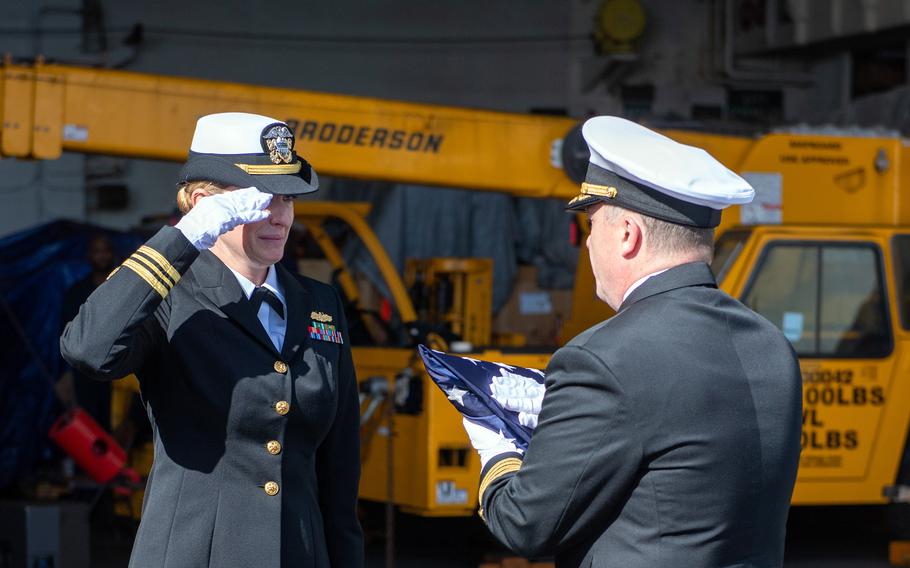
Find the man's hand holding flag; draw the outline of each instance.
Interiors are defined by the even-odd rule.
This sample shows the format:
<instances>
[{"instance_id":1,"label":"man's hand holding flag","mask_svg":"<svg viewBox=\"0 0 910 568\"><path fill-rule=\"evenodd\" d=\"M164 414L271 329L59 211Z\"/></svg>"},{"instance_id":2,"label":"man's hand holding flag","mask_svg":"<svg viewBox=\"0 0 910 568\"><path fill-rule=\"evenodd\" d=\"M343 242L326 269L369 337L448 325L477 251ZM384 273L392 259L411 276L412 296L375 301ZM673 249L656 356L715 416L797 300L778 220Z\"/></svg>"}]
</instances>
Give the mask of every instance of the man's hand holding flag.
<instances>
[{"instance_id":1,"label":"man's hand holding flag","mask_svg":"<svg viewBox=\"0 0 910 568\"><path fill-rule=\"evenodd\" d=\"M491 458L502 453L516 452L522 454L526 450L537 421L545 389L543 371L449 355L419 345L418 350L432 379L464 417L463 423L473 446L480 454L482 466Z\"/></svg>"}]
</instances>

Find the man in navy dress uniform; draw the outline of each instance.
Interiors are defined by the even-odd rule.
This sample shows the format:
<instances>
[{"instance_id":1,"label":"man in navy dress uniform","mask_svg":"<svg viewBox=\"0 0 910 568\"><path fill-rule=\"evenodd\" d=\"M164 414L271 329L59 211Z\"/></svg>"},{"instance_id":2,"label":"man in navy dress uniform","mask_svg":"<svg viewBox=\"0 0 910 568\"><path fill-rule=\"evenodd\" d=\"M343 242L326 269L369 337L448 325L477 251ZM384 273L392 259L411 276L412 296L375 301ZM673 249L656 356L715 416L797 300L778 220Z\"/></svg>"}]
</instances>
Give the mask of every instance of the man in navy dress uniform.
<instances>
[{"instance_id":1,"label":"man in navy dress uniform","mask_svg":"<svg viewBox=\"0 0 910 568\"><path fill-rule=\"evenodd\" d=\"M293 197L318 189L317 175L295 151L293 135L284 122L243 112L204 116L198 121L188 159L179 176L178 204L185 215L174 227L164 227L118 267L88 299L61 338L62 354L77 370L103 381L135 373L140 382L142 397L153 427L155 455L146 489L143 514L130 561L130 567L358 567L363 565L362 535L355 511L359 476L359 402L342 305L333 287L292 274L279 265L293 218Z\"/></svg>"},{"instance_id":2,"label":"man in navy dress uniform","mask_svg":"<svg viewBox=\"0 0 910 568\"><path fill-rule=\"evenodd\" d=\"M616 117L596 117L586 122L582 131L591 153L585 182L568 209L586 211L592 227L587 241L598 297L616 310L616 316L585 331L555 353L546 370L545 394L518 386L492 393L507 409L521 412L522 424L537 426L524 453L507 436L465 419L464 424L483 463L480 488L481 514L493 535L517 553L529 557L555 556L557 567L773 567L782 565L786 520L798 464L801 421L801 377L795 353L779 329L718 289L709 266L713 253L713 228L719 224L722 207L751 201L753 188L700 149L682 145L636 124Z\"/></svg>"}]
</instances>

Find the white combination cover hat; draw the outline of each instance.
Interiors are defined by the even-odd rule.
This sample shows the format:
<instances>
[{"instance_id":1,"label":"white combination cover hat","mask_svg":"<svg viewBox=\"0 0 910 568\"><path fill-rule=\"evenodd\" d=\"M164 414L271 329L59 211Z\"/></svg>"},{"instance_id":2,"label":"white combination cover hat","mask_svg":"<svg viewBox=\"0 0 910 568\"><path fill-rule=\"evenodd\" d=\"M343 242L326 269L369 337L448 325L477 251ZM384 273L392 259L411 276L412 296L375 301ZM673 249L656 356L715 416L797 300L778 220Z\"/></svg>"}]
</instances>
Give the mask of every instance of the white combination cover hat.
<instances>
[{"instance_id":1,"label":"white combination cover hat","mask_svg":"<svg viewBox=\"0 0 910 568\"><path fill-rule=\"evenodd\" d=\"M307 161L298 155L295 149L295 137L287 124L270 117L247 113L229 112L202 116L197 122L187 161L181 170L177 181L178 185L186 182L203 180L215 182L223 185L242 187L254 186L267 193L286 195L295 195L313 192L318 189L318 176Z\"/></svg>"},{"instance_id":2,"label":"white combination cover hat","mask_svg":"<svg viewBox=\"0 0 910 568\"><path fill-rule=\"evenodd\" d=\"M650 216L674 223L699 227L715 227L720 223L720 211L727 206L752 202L755 190L741 177L722 164L702 149L680 143L629 120L611 116L589 118L582 127L582 133L590 151L586 180L582 184L581 193L568 204L569 211L583 209L598 201L603 201Z\"/></svg>"}]
</instances>

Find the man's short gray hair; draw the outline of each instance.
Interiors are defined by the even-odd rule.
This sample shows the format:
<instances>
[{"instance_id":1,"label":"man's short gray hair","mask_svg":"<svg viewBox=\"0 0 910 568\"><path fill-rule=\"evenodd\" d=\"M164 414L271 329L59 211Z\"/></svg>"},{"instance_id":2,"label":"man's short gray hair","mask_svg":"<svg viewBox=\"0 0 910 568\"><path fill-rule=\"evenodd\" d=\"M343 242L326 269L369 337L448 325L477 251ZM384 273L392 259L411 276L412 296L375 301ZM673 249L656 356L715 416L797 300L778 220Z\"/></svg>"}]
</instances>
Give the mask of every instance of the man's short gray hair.
<instances>
[{"instance_id":1,"label":"man's short gray hair","mask_svg":"<svg viewBox=\"0 0 910 568\"><path fill-rule=\"evenodd\" d=\"M669 222L636 212L642 220L645 231L643 246L654 253L670 255L693 255L707 263L712 263L714 252L714 229L687 226ZM614 206L608 206L610 219L614 220L619 213L627 210Z\"/></svg>"}]
</instances>

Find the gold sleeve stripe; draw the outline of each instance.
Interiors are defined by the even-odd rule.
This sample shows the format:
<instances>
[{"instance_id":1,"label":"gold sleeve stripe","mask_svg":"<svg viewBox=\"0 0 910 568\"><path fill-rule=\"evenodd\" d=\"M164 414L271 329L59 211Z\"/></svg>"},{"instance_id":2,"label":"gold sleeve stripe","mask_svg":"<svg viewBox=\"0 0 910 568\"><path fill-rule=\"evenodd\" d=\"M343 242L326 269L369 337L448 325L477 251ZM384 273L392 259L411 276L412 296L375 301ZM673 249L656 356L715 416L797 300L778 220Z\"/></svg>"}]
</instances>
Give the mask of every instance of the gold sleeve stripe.
<instances>
[{"instance_id":1,"label":"gold sleeve stripe","mask_svg":"<svg viewBox=\"0 0 910 568\"><path fill-rule=\"evenodd\" d=\"M484 492L491 483L500 477L508 473L518 471L522 465L522 461L517 458L511 457L502 460L494 465L485 475L481 482L478 497L478 501L482 503Z\"/></svg>"},{"instance_id":2,"label":"gold sleeve stripe","mask_svg":"<svg viewBox=\"0 0 910 568\"><path fill-rule=\"evenodd\" d=\"M163 285L169 289L173 288L175 281L167 275L164 272L155 261L151 259L145 254L137 250L130 258L146 266L152 273L156 275Z\"/></svg>"},{"instance_id":3,"label":"gold sleeve stripe","mask_svg":"<svg viewBox=\"0 0 910 568\"><path fill-rule=\"evenodd\" d=\"M173 286L170 279L159 269L157 265L142 255L135 253L130 258L132 261L137 262L146 268L164 287L168 292Z\"/></svg>"},{"instance_id":4,"label":"gold sleeve stripe","mask_svg":"<svg viewBox=\"0 0 910 568\"><path fill-rule=\"evenodd\" d=\"M150 285L163 298L167 297L168 291L156 278L143 266L129 258L123 262L122 266L129 268Z\"/></svg>"},{"instance_id":5,"label":"gold sleeve stripe","mask_svg":"<svg viewBox=\"0 0 910 568\"><path fill-rule=\"evenodd\" d=\"M180 280L181 276L179 272L173 268L173 266L168 262L166 258L157 251L145 245L144 245L139 248L137 252L141 252L149 257L159 264L163 270L167 273L175 284Z\"/></svg>"},{"instance_id":6,"label":"gold sleeve stripe","mask_svg":"<svg viewBox=\"0 0 910 568\"><path fill-rule=\"evenodd\" d=\"M119 271L121 267L119 265L112 270L106 278L105 280L109 280L112 277Z\"/></svg>"}]
</instances>

